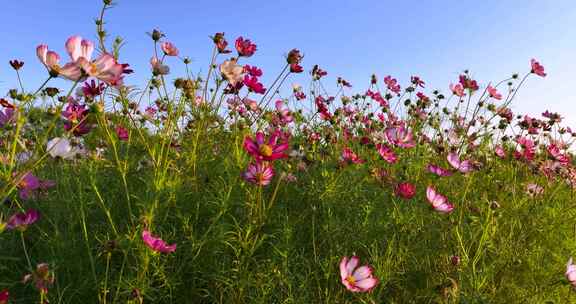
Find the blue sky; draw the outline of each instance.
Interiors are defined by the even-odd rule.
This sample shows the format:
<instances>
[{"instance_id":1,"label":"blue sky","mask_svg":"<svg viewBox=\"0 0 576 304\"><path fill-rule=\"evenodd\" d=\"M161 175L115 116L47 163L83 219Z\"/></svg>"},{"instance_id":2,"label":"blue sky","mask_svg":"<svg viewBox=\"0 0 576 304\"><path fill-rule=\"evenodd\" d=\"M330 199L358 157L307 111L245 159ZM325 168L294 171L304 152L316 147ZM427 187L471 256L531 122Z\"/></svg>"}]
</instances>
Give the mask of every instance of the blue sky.
<instances>
[{"instance_id":1,"label":"blue sky","mask_svg":"<svg viewBox=\"0 0 576 304\"><path fill-rule=\"evenodd\" d=\"M182 55L193 58L193 71L206 71L212 45L208 36L223 30L231 44L239 34L258 43L258 52L248 62L264 68L265 83L276 75L284 64L284 56L291 48L299 48L305 55L304 66L307 71L316 63L329 72L330 82L341 76L351 82L356 90L364 90L371 74L376 73L380 80L389 73L405 84L411 75L420 75L427 83L427 89L438 88L447 92L449 82L456 82L459 73L467 68L482 85L503 79L515 72L524 73L529 69L529 60L534 57L544 65L549 76L544 79L533 77L518 95L513 107L517 112L540 113L546 109L562 113L571 126L576 127L576 111L573 87L576 47L576 4L570 0L546 1L377 1L357 0L335 1L251 1L119 0L114 8L108 12L106 27L112 36L122 36L126 42L120 61L131 63L137 75L127 77L127 83L143 86L149 69L148 61L152 54L152 42L145 33L158 27L178 46ZM11 59L18 58L26 62L23 72L25 87L30 90L36 88L47 74L35 56L35 46L45 42L64 57L64 41L75 33L95 40L94 19L100 10L101 0L67 0L53 1L21 0L4 2L0 30L3 43L0 59L0 90L2 94L16 85L15 75L7 63ZM299 75L288 82L307 83L306 75Z\"/></svg>"}]
</instances>

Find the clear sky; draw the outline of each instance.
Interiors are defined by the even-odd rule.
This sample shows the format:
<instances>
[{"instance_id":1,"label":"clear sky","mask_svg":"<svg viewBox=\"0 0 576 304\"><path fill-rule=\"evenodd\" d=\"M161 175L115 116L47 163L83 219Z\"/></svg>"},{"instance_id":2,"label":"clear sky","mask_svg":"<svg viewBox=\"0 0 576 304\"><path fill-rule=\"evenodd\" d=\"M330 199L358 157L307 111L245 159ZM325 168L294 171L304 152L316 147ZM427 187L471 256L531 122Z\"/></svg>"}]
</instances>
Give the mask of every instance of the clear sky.
<instances>
[{"instance_id":1,"label":"clear sky","mask_svg":"<svg viewBox=\"0 0 576 304\"><path fill-rule=\"evenodd\" d=\"M405 84L410 75L420 75L427 83L427 89L438 88L446 92L450 82L456 82L459 73L467 68L482 85L509 77L514 72L524 73L529 70L529 60L534 57L544 65L549 76L544 79L533 77L518 95L513 107L517 112L540 113L546 109L562 113L571 127L576 127L576 112L574 88L574 78L576 47L576 2L569 0L545 1L526 0L514 1L398 1L373 0L318 1L312 0L271 1L137 0L117 0L117 6L108 12L106 29L114 36L122 36L127 41L119 61L130 63L136 71L136 76L128 76L126 83L144 86L149 69L148 61L152 54L152 42L145 33L157 28L163 31L177 46L182 54L193 58L193 71L206 71L212 45L208 35L223 31L231 44L239 34L258 43L258 52L248 62L264 68L265 84L278 73L284 63L284 56L291 48L299 48L305 55L304 66L307 71L316 63L328 71L331 83L338 76L345 78L359 91L364 90L371 74L376 73L380 80L386 75L391 74ZM35 46L44 42L65 57L64 42L70 35L78 34L95 40L95 19L101 6L101 0L61 0L57 1L19 0L2 2L3 15L0 21L0 35L3 41L0 56L0 90L2 94L18 83L7 61L17 58L25 61L23 76L25 85L31 91L45 79L46 72L35 56ZM299 75L288 82L307 83L306 75Z\"/></svg>"}]
</instances>

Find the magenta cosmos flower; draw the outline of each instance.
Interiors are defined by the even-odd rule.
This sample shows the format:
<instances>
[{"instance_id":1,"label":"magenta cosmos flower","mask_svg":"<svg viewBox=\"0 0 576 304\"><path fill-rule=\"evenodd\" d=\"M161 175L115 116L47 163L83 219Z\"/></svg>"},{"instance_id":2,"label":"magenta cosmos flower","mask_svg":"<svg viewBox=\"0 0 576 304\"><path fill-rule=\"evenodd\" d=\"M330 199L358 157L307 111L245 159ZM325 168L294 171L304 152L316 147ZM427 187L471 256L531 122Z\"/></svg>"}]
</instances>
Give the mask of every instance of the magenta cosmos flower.
<instances>
[{"instance_id":1,"label":"magenta cosmos flower","mask_svg":"<svg viewBox=\"0 0 576 304\"><path fill-rule=\"evenodd\" d=\"M235 46L239 56L248 57L252 56L255 52L257 50L257 46L248 39L244 39L243 37L238 37L235 42Z\"/></svg>"},{"instance_id":2,"label":"magenta cosmos flower","mask_svg":"<svg viewBox=\"0 0 576 304\"><path fill-rule=\"evenodd\" d=\"M372 290L378 283L378 279L373 276L373 271L371 267L367 265L362 266L358 267L359 262L359 258L356 256L352 256L349 260L348 257L343 257L340 263L340 269L341 281L344 286L350 291L355 292L368 292Z\"/></svg>"},{"instance_id":3,"label":"magenta cosmos flower","mask_svg":"<svg viewBox=\"0 0 576 304\"><path fill-rule=\"evenodd\" d=\"M10 230L14 230L15 229L21 231L25 231L28 227L36 222L41 217L38 211L34 209L30 209L25 212L16 213L10 217L7 223L6 228Z\"/></svg>"},{"instance_id":4,"label":"magenta cosmos flower","mask_svg":"<svg viewBox=\"0 0 576 304\"><path fill-rule=\"evenodd\" d=\"M249 165L247 169L242 175L245 180L253 184L261 186L265 186L269 185L274 175L274 170L270 163L266 162L256 162Z\"/></svg>"},{"instance_id":5,"label":"magenta cosmos flower","mask_svg":"<svg viewBox=\"0 0 576 304\"><path fill-rule=\"evenodd\" d=\"M33 273L25 275L22 282L25 283L32 281L37 289L42 293L47 294L49 288L53 285L55 278L53 271L49 270L49 265L46 263L37 264L36 270Z\"/></svg>"},{"instance_id":6,"label":"magenta cosmos flower","mask_svg":"<svg viewBox=\"0 0 576 304\"><path fill-rule=\"evenodd\" d=\"M498 92L496 88L495 88L490 85L488 85L487 90L490 96L491 97L497 100L501 100L502 99L502 95Z\"/></svg>"},{"instance_id":7,"label":"magenta cosmos flower","mask_svg":"<svg viewBox=\"0 0 576 304\"><path fill-rule=\"evenodd\" d=\"M544 77L547 75L544 71L544 67L537 61L535 59L531 59L531 73L533 73L539 76Z\"/></svg>"},{"instance_id":8,"label":"magenta cosmos flower","mask_svg":"<svg viewBox=\"0 0 576 304\"><path fill-rule=\"evenodd\" d=\"M416 192L416 186L410 183L406 182L402 182L397 185L395 189L395 194L400 197L408 200L414 197L414 196Z\"/></svg>"},{"instance_id":9,"label":"magenta cosmos flower","mask_svg":"<svg viewBox=\"0 0 576 304\"><path fill-rule=\"evenodd\" d=\"M176 244L168 245L167 245L165 241L158 237L152 235L149 231L145 229L145 230L142 231L142 239L146 245L147 246L151 249L156 252L166 253L170 253L175 251L177 246Z\"/></svg>"},{"instance_id":10,"label":"magenta cosmos flower","mask_svg":"<svg viewBox=\"0 0 576 304\"><path fill-rule=\"evenodd\" d=\"M389 143L397 146L403 148L411 148L415 146L415 142L414 141L412 132L407 128L404 125L388 128L386 128L385 135Z\"/></svg>"},{"instance_id":11,"label":"magenta cosmos flower","mask_svg":"<svg viewBox=\"0 0 576 304\"><path fill-rule=\"evenodd\" d=\"M178 56L179 52L179 51L173 43L169 42L166 41L161 44L161 48L165 55L166 54L168 56Z\"/></svg>"},{"instance_id":12,"label":"magenta cosmos flower","mask_svg":"<svg viewBox=\"0 0 576 304\"><path fill-rule=\"evenodd\" d=\"M250 136L246 136L243 143L244 149L258 161L264 160L265 161L271 161L287 157L287 156L284 152L289 148L289 144L286 142L279 142L280 131L276 130L270 136L267 141L264 134L264 133L260 131L257 132L253 140Z\"/></svg>"},{"instance_id":13,"label":"magenta cosmos flower","mask_svg":"<svg viewBox=\"0 0 576 304\"><path fill-rule=\"evenodd\" d=\"M431 205L432 205L433 209L441 213L450 213L454 209L453 205L449 202L448 201L446 197L438 193L433 187L429 186L428 185L426 193L427 197L427 198Z\"/></svg>"},{"instance_id":14,"label":"magenta cosmos flower","mask_svg":"<svg viewBox=\"0 0 576 304\"><path fill-rule=\"evenodd\" d=\"M448 170L438 166L432 164L428 164L427 168L429 172L430 172L439 176L444 177L451 176L452 174L452 172Z\"/></svg>"},{"instance_id":15,"label":"magenta cosmos flower","mask_svg":"<svg viewBox=\"0 0 576 304\"><path fill-rule=\"evenodd\" d=\"M386 145L382 144L377 144L376 147L377 148L379 153L383 159L387 162L391 164L397 162L398 158L397 156L391 148Z\"/></svg>"},{"instance_id":16,"label":"magenta cosmos flower","mask_svg":"<svg viewBox=\"0 0 576 304\"><path fill-rule=\"evenodd\" d=\"M449 164L455 169L461 172L462 173L467 173L472 171L473 169L473 165L471 161L469 160L460 161L460 159L457 153L452 152L448 154L447 159Z\"/></svg>"},{"instance_id":17,"label":"magenta cosmos flower","mask_svg":"<svg viewBox=\"0 0 576 304\"><path fill-rule=\"evenodd\" d=\"M49 180L41 180L39 179L31 173L28 172L23 175L18 183L19 195L21 199L26 200L30 198L36 192L40 190L44 190L54 186L56 182Z\"/></svg>"}]
</instances>

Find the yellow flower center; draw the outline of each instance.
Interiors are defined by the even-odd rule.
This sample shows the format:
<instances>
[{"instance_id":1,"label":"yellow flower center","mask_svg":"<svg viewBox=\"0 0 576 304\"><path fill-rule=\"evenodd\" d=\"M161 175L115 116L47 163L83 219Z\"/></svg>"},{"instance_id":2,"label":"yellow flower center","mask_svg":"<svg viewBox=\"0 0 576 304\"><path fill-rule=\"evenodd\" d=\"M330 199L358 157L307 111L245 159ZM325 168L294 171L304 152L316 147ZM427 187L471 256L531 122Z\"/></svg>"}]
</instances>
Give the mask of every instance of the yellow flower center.
<instances>
[{"instance_id":1,"label":"yellow flower center","mask_svg":"<svg viewBox=\"0 0 576 304\"><path fill-rule=\"evenodd\" d=\"M98 68L96 64L95 63L91 63L90 66L90 74L92 74L93 75L98 73Z\"/></svg>"},{"instance_id":2,"label":"yellow flower center","mask_svg":"<svg viewBox=\"0 0 576 304\"><path fill-rule=\"evenodd\" d=\"M267 157L271 156L273 152L272 148L268 145L267 144L263 144L259 146L259 151L262 155Z\"/></svg>"},{"instance_id":3,"label":"yellow flower center","mask_svg":"<svg viewBox=\"0 0 576 304\"><path fill-rule=\"evenodd\" d=\"M350 275L345 279L352 285L354 285L356 281L356 279L351 275Z\"/></svg>"}]
</instances>

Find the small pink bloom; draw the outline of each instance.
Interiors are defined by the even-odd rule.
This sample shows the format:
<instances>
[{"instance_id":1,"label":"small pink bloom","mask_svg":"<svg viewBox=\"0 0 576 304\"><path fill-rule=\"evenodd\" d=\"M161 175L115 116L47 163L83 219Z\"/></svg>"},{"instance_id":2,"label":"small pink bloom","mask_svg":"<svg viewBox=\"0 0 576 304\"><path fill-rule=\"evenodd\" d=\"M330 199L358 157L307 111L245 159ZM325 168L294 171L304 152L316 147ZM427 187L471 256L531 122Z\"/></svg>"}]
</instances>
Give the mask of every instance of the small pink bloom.
<instances>
[{"instance_id":1,"label":"small pink bloom","mask_svg":"<svg viewBox=\"0 0 576 304\"><path fill-rule=\"evenodd\" d=\"M25 200L29 199L32 195L41 190L45 190L55 185L55 181L45 180L41 180L39 179L31 173L27 171L21 178L17 185L19 190L19 195L21 199Z\"/></svg>"},{"instance_id":2,"label":"small pink bloom","mask_svg":"<svg viewBox=\"0 0 576 304\"><path fill-rule=\"evenodd\" d=\"M16 213L10 217L7 223L6 228L10 230L16 229L20 231L25 231L28 227L36 222L41 217L38 211L34 209L30 209L25 212Z\"/></svg>"},{"instance_id":3,"label":"small pink bloom","mask_svg":"<svg viewBox=\"0 0 576 304\"><path fill-rule=\"evenodd\" d=\"M264 88L263 84L259 82L258 78L254 76L246 75L244 77L243 83L248 87L249 91L251 91L258 94L263 94L266 92L266 88Z\"/></svg>"},{"instance_id":4,"label":"small pink bloom","mask_svg":"<svg viewBox=\"0 0 576 304\"><path fill-rule=\"evenodd\" d=\"M263 132L259 131L256 134L254 139L248 136L245 137L243 145L244 149L258 161L264 160L265 161L272 161L278 159L287 157L288 156L284 153L289 147L288 141L280 142L280 132L281 131L277 130L273 131L267 141Z\"/></svg>"},{"instance_id":5,"label":"small pink bloom","mask_svg":"<svg viewBox=\"0 0 576 304\"><path fill-rule=\"evenodd\" d=\"M224 37L224 33L222 32L218 32L220 33L216 33L212 38L213 41L218 51L218 53L223 54L227 54L231 52L231 51L226 49L228 44L228 43Z\"/></svg>"},{"instance_id":6,"label":"small pink bloom","mask_svg":"<svg viewBox=\"0 0 576 304\"><path fill-rule=\"evenodd\" d=\"M342 284L350 291L355 292L368 292L372 290L378 283L378 279L374 277L372 268L368 265L358 267L359 262L359 258L356 256L352 256L349 260L348 257L343 257L341 261L339 266L340 270L341 280Z\"/></svg>"},{"instance_id":7,"label":"small pink bloom","mask_svg":"<svg viewBox=\"0 0 576 304\"><path fill-rule=\"evenodd\" d=\"M427 167L428 171L439 176L444 177L451 176L452 174L452 172L448 170L438 166L431 164L430 163Z\"/></svg>"},{"instance_id":8,"label":"small pink bloom","mask_svg":"<svg viewBox=\"0 0 576 304\"><path fill-rule=\"evenodd\" d=\"M427 188L426 195L428 200L432 206L434 210L435 210L441 213L448 213L452 212L454 208L452 204L448 201L446 197L436 192L436 191L433 187L429 186Z\"/></svg>"},{"instance_id":9,"label":"small pink bloom","mask_svg":"<svg viewBox=\"0 0 576 304\"><path fill-rule=\"evenodd\" d=\"M249 57L253 55L257 49L256 44L252 43L250 39L245 39L242 37L238 37L235 43L235 46L239 56Z\"/></svg>"},{"instance_id":10,"label":"small pink bloom","mask_svg":"<svg viewBox=\"0 0 576 304\"><path fill-rule=\"evenodd\" d=\"M263 73L261 69L255 66L245 65L243 68L244 73L246 73L251 76L255 77L259 77L263 75Z\"/></svg>"},{"instance_id":11,"label":"small pink bloom","mask_svg":"<svg viewBox=\"0 0 576 304\"><path fill-rule=\"evenodd\" d=\"M501 145L497 145L494 150L495 155L502 159L504 159L506 156L506 152L502 146Z\"/></svg>"},{"instance_id":12,"label":"small pink bloom","mask_svg":"<svg viewBox=\"0 0 576 304\"><path fill-rule=\"evenodd\" d=\"M461 172L462 173L467 173L472 171L473 169L473 165L471 161L470 160L460 161L458 154L457 154L453 152L448 154L447 159L449 164L455 169Z\"/></svg>"},{"instance_id":13,"label":"small pink bloom","mask_svg":"<svg viewBox=\"0 0 576 304\"><path fill-rule=\"evenodd\" d=\"M457 85L451 84L450 83L449 87L453 94L457 96L462 97L464 96L464 89L462 85L460 84L455 84Z\"/></svg>"},{"instance_id":14,"label":"small pink bloom","mask_svg":"<svg viewBox=\"0 0 576 304\"><path fill-rule=\"evenodd\" d=\"M571 285L575 288L576 288L576 265L573 264L573 262L572 258L570 258L566 266L566 269L565 276Z\"/></svg>"},{"instance_id":15,"label":"small pink bloom","mask_svg":"<svg viewBox=\"0 0 576 304\"><path fill-rule=\"evenodd\" d=\"M161 48L165 55L166 54L168 56L178 56L179 52L179 51L173 43L166 41L162 43L161 44Z\"/></svg>"},{"instance_id":16,"label":"small pink bloom","mask_svg":"<svg viewBox=\"0 0 576 304\"><path fill-rule=\"evenodd\" d=\"M116 133L118 137L121 141L127 141L129 137L129 133L127 129L121 126L117 126L115 129Z\"/></svg>"},{"instance_id":17,"label":"small pink bloom","mask_svg":"<svg viewBox=\"0 0 576 304\"><path fill-rule=\"evenodd\" d=\"M357 154L353 152L350 148L346 147L345 147L342 152L342 159L346 162L351 162L355 164L360 164L366 162L360 158Z\"/></svg>"},{"instance_id":18,"label":"small pink bloom","mask_svg":"<svg viewBox=\"0 0 576 304\"><path fill-rule=\"evenodd\" d=\"M158 237L153 236L149 231L145 229L145 230L142 231L142 239L144 242L146 246L147 246L155 252L168 253L174 252L176 249L176 244L168 245L167 245L165 241Z\"/></svg>"},{"instance_id":19,"label":"small pink bloom","mask_svg":"<svg viewBox=\"0 0 576 304\"><path fill-rule=\"evenodd\" d=\"M388 90L389 90L397 94L400 92L401 88L396 79L392 78L393 77L389 75L384 78L384 82L387 86Z\"/></svg>"},{"instance_id":20,"label":"small pink bloom","mask_svg":"<svg viewBox=\"0 0 576 304\"><path fill-rule=\"evenodd\" d=\"M416 192L416 186L410 183L406 182L402 182L397 185L395 190L395 194L400 197L406 199L410 200L409 199L413 198Z\"/></svg>"},{"instance_id":21,"label":"small pink bloom","mask_svg":"<svg viewBox=\"0 0 576 304\"><path fill-rule=\"evenodd\" d=\"M249 182L261 186L265 186L269 185L271 181L274 176L274 171L272 166L267 162L257 162L255 163L251 163L243 174L243 178Z\"/></svg>"},{"instance_id":22,"label":"small pink bloom","mask_svg":"<svg viewBox=\"0 0 576 304\"><path fill-rule=\"evenodd\" d=\"M236 86L237 83L242 83L243 78L244 68L237 64L237 59L233 58L223 62L220 66L220 71L224 79L226 79L232 86Z\"/></svg>"},{"instance_id":23,"label":"small pink bloom","mask_svg":"<svg viewBox=\"0 0 576 304\"><path fill-rule=\"evenodd\" d=\"M533 73L539 76L544 77L547 75L544 71L544 67L537 61L535 59L531 59L531 73Z\"/></svg>"},{"instance_id":24,"label":"small pink bloom","mask_svg":"<svg viewBox=\"0 0 576 304\"><path fill-rule=\"evenodd\" d=\"M502 99L502 95L499 93L498 93L497 89L489 85L487 88L487 90L490 96L495 99L497 100L501 100Z\"/></svg>"},{"instance_id":25,"label":"small pink bloom","mask_svg":"<svg viewBox=\"0 0 576 304\"><path fill-rule=\"evenodd\" d=\"M377 148L379 153L383 159L387 162L392 164L393 163L397 162L398 158L397 156L391 148L386 145L382 144L377 144L376 147Z\"/></svg>"},{"instance_id":26,"label":"small pink bloom","mask_svg":"<svg viewBox=\"0 0 576 304\"><path fill-rule=\"evenodd\" d=\"M385 129L385 135L389 143L397 146L403 148L411 148L415 146L415 142L414 141L412 132L407 128L403 125L400 126L392 127Z\"/></svg>"},{"instance_id":27,"label":"small pink bloom","mask_svg":"<svg viewBox=\"0 0 576 304\"><path fill-rule=\"evenodd\" d=\"M82 72L79 66L72 62L65 64L62 68L59 64L60 57L57 53L48 50L48 45L39 45L36 50L37 56L42 63L48 70L51 76L55 77L60 76L70 80L76 81L82 78Z\"/></svg>"},{"instance_id":28,"label":"small pink bloom","mask_svg":"<svg viewBox=\"0 0 576 304\"><path fill-rule=\"evenodd\" d=\"M526 185L526 192L529 196L534 197L541 195L544 191L544 188L534 183L530 183Z\"/></svg>"}]
</instances>

